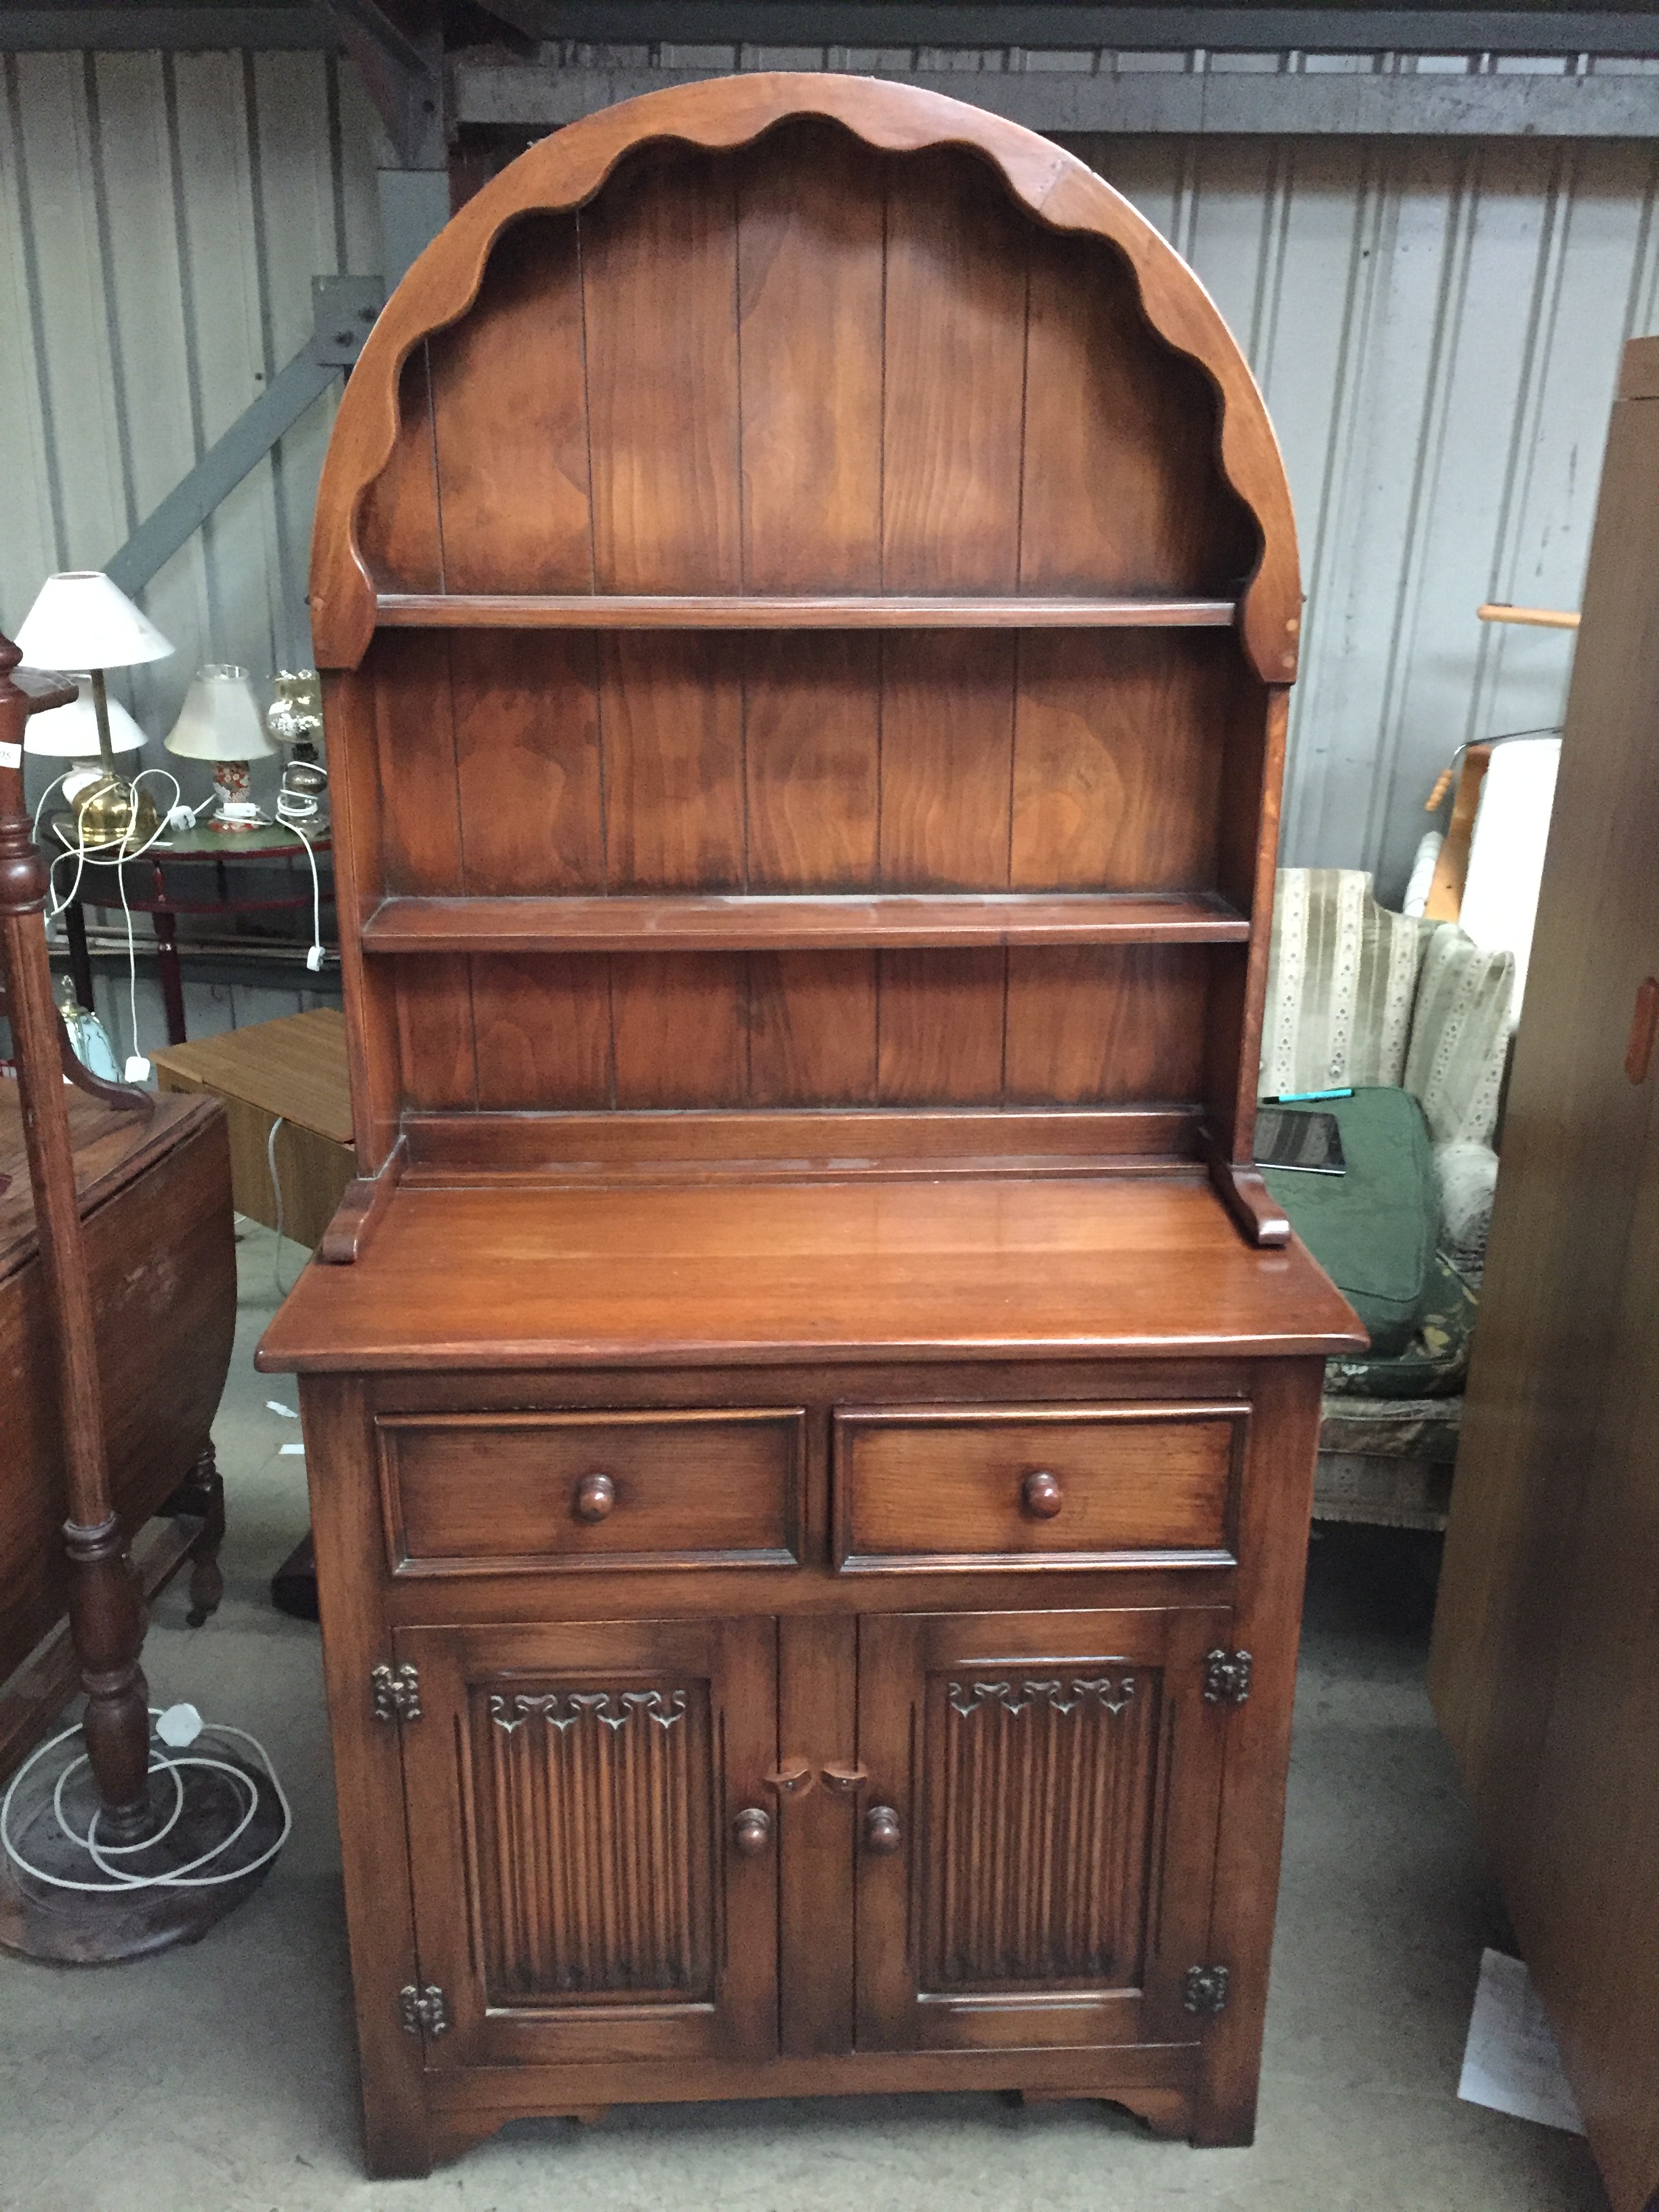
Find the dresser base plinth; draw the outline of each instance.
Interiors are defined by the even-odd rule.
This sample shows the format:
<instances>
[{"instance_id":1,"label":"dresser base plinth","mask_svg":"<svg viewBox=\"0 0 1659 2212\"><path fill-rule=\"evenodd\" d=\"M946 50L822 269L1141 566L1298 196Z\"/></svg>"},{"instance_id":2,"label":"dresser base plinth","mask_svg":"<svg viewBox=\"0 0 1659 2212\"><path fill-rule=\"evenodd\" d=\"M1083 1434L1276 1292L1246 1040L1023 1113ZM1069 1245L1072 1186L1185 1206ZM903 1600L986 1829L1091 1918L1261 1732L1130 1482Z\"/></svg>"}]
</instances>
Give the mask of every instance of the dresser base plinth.
<instances>
[{"instance_id":1,"label":"dresser base plinth","mask_svg":"<svg viewBox=\"0 0 1659 2212\"><path fill-rule=\"evenodd\" d=\"M408 2127L380 2130L373 2124L374 2086L365 2084L371 2111L369 2170L375 2179L416 2177L459 2157L512 2121L534 2118L591 2125L604 2121L611 2106L920 2093L1000 2093L1011 2105L1092 2102L1127 2112L1160 2139L1199 2141L1194 2130L1201 2054L1195 2046L1133 2046L1111 2051L860 2054L758 2062L715 2061L668 2066L525 2067L427 2074L425 2142Z\"/></svg>"}]
</instances>

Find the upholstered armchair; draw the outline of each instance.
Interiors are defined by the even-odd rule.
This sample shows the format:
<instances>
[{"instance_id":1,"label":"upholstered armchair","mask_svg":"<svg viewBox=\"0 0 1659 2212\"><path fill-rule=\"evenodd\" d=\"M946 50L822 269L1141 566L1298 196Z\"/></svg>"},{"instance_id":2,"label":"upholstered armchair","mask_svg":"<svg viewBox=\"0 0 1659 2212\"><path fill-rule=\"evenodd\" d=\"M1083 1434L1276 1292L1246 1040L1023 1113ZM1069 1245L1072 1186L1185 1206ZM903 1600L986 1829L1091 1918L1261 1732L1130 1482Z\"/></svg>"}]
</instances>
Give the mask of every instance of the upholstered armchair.
<instances>
[{"instance_id":1,"label":"upholstered armchair","mask_svg":"<svg viewBox=\"0 0 1659 2212\"><path fill-rule=\"evenodd\" d=\"M1334 1102L1351 1170L1340 1180L1269 1170L1270 1183L1298 1230L1366 1319L1375 1339L1370 1356L1329 1364L1315 1516L1426 1528L1443 1528L1497 1166L1493 1142L1508 1047L1515 963L1508 952L1482 951L1456 925L1416 921L1378 906L1367 872L1337 868L1279 871L1269 965L1259 1088L1264 1098L1351 1085L1353 1098Z\"/></svg>"}]
</instances>

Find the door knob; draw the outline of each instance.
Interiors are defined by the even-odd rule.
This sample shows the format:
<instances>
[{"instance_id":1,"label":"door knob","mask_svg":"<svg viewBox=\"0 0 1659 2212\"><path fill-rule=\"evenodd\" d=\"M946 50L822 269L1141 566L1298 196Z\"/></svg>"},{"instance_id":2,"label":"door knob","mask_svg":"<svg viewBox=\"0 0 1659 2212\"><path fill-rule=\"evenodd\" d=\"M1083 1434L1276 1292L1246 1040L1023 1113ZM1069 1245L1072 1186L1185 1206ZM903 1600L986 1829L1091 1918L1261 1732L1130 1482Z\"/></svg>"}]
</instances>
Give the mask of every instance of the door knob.
<instances>
[{"instance_id":1,"label":"door knob","mask_svg":"<svg viewBox=\"0 0 1659 2212\"><path fill-rule=\"evenodd\" d=\"M899 1815L894 1808L884 1805L871 1807L866 1816L864 1826L865 1849L872 1856L889 1856L899 1851L902 1838Z\"/></svg>"},{"instance_id":2,"label":"door knob","mask_svg":"<svg viewBox=\"0 0 1659 2212\"><path fill-rule=\"evenodd\" d=\"M749 1807L738 1813L733 1824L733 1840L735 1847L741 1855L752 1857L764 1852L769 1844L773 1825L771 1814L763 1808Z\"/></svg>"},{"instance_id":3,"label":"door knob","mask_svg":"<svg viewBox=\"0 0 1659 2212\"><path fill-rule=\"evenodd\" d=\"M579 1519L589 1523L596 1523L606 1518L613 1510L616 1500L615 1483L602 1473L592 1473L582 1479L576 1492L575 1510Z\"/></svg>"},{"instance_id":4,"label":"door knob","mask_svg":"<svg viewBox=\"0 0 1659 2212\"><path fill-rule=\"evenodd\" d=\"M1054 1518L1061 1510L1064 1497L1063 1487L1058 1476L1049 1471L1041 1470L1030 1473L1024 1478L1021 1492L1022 1504L1028 1516L1042 1519Z\"/></svg>"}]
</instances>

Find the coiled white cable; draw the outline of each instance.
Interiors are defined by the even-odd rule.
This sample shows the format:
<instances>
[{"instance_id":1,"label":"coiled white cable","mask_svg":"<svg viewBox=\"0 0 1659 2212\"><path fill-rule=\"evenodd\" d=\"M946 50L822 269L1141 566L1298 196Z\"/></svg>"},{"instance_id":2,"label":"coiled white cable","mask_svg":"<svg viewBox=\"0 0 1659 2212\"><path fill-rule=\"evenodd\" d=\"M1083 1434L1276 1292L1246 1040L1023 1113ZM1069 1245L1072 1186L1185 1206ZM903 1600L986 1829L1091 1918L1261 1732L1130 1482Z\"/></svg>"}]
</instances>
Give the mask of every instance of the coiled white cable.
<instances>
[{"instance_id":1,"label":"coiled white cable","mask_svg":"<svg viewBox=\"0 0 1659 2212\"><path fill-rule=\"evenodd\" d=\"M173 1808L161 1828L135 1844L100 1844L95 1837L99 1814L94 1811L84 1836L70 1824L63 1799L70 1778L90 1762L84 1753L64 1766L53 1791L52 1811L63 1835L84 1850L106 1880L92 1882L55 1875L32 1863L12 1838L10 1816L16 1793L28 1774L51 1752L80 1733L78 1723L46 1741L18 1771L0 1801L0 1844L8 1858L30 1877L55 1888L95 1894L156 1889L209 1887L241 1880L270 1863L284 1845L292 1830L292 1811L268 1752L250 1733L228 1723L214 1723L202 1732L240 1738L257 1753L283 1813L280 1834L258 1856L240 1866L212 1873L204 1872L240 1840L257 1814L259 1793L254 1778L243 1767L203 1753L174 1753L157 1748L151 1759L148 1772L167 1774L175 1790ZM155 1848L176 1826L185 1806L184 1770L191 1768L228 1773L247 1793L243 1814L228 1833L193 1860L162 1874L143 1875L110 1863L111 1860ZM161 1709L150 1708L152 1720L161 1717Z\"/></svg>"}]
</instances>

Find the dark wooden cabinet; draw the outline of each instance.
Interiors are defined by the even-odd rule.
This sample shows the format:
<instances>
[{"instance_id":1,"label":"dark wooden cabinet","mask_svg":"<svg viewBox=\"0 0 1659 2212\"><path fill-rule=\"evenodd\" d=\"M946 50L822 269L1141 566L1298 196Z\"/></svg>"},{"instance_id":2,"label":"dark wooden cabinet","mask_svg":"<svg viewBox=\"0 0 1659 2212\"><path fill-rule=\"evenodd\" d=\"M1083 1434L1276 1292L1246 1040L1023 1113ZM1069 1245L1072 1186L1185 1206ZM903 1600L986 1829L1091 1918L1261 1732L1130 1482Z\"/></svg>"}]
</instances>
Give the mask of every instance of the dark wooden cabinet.
<instances>
[{"instance_id":1,"label":"dark wooden cabinet","mask_svg":"<svg viewBox=\"0 0 1659 2212\"><path fill-rule=\"evenodd\" d=\"M319 501L311 606L325 686L360 1180L260 1353L301 1375L372 2167L415 2172L517 2114L589 2114L613 2101L970 2087L1114 2099L1198 2142L1247 2142L1254 2123L1322 1361L1358 1337L1352 1316L1273 1209L1251 1156L1285 710L1301 621L1294 536L1273 434L1237 347L1188 270L1126 204L1068 155L1009 124L912 89L840 77L751 75L632 102L537 146L465 208L389 301L344 394Z\"/></svg>"}]
</instances>

